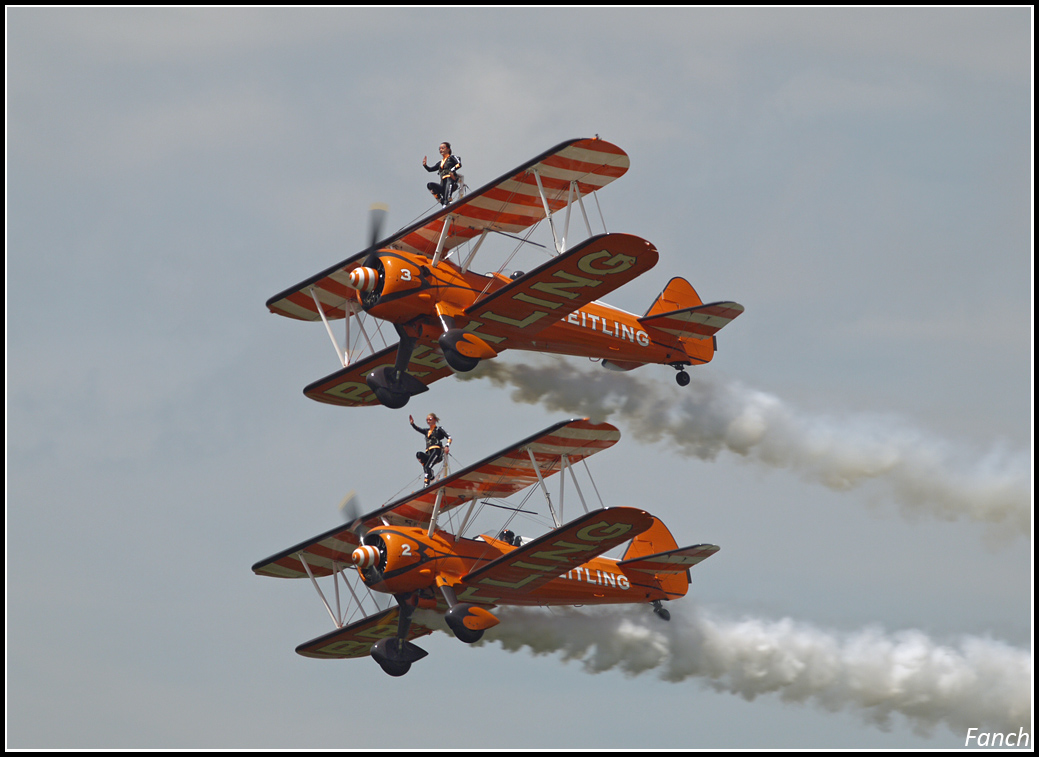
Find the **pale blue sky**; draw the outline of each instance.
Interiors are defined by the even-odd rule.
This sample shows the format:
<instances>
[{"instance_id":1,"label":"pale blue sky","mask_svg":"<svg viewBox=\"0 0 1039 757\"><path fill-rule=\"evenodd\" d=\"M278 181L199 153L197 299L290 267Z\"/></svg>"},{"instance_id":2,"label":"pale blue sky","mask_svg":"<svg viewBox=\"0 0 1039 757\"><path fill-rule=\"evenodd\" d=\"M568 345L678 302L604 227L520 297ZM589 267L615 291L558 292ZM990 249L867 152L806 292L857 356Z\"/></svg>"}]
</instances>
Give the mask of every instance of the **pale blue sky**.
<instances>
[{"instance_id":1,"label":"pale blue sky","mask_svg":"<svg viewBox=\"0 0 1039 757\"><path fill-rule=\"evenodd\" d=\"M324 329L267 314L266 298L363 248L368 205L385 201L395 228L430 210L420 159L448 139L464 160L468 184L478 186L564 139L600 134L630 154L631 170L597 196L609 229L643 235L661 251L657 267L606 300L641 313L673 275L688 278L705 300L736 299L747 312L719 335L719 354L703 376L774 398L795 417L824 421L841 432L907 430L971 474L1032 459L1032 13L1030 9L448 9L12 9L7 12L7 746L17 748L391 748L962 747L964 734L941 723L925 734L897 712L884 730L859 710L714 691L704 680L587 672L576 662L431 637L428 656L401 680L387 678L372 661L321 663L294 655L294 646L332 628L310 585L254 577L252 563L336 524L338 500L353 488L374 508L418 474L407 416L436 410L455 439L452 451L463 465L571 414L514 400L487 380L444 380L403 410L330 408L302 397L303 386L337 368ZM622 442L590 463L608 504L641 506L666 520L680 543L716 542L722 551L697 568L687 604L725 617L791 621L835 635L917 629L941 645L974 636L1029 650L1032 636L1031 540L964 516L949 522L900 502L882 479L841 491L824 486L809 467L721 451L711 459L683 455L672 439L648 444L618 415ZM635 377L682 398L668 367L645 367ZM509 352L508 366L533 359Z\"/></svg>"}]
</instances>

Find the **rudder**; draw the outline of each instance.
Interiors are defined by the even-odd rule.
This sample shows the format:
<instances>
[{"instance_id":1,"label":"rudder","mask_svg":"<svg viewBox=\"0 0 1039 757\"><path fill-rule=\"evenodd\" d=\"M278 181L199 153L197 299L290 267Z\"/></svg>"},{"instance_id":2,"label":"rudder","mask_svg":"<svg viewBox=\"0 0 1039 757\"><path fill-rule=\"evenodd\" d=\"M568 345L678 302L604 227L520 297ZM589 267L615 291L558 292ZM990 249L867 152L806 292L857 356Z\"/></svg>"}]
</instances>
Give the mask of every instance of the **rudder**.
<instances>
[{"instance_id":1,"label":"rudder","mask_svg":"<svg viewBox=\"0 0 1039 757\"><path fill-rule=\"evenodd\" d=\"M619 563L676 549L678 545L671 533L662 521L654 516L651 527L634 538ZM661 589L673 598L684 596L688 589L689 583L688 575L684 572L677 574L663 574L655 576Z\"/></svg>"},{"instance_id":2,"label":"rudder","mask_svg":"<svg viewBox=\"0 0 1039 757\"><path fill-rule=\"evenodd\" d=\"M628 560L668 551L679 547L669 530L662 521L654 516L653 523L650 528L635 537L621 559L622 562Z\"/></svg>"},{"instance_id":3,"label":"rudder","mask_svg":"<svg viewBox=\"0 0 1039 757\"><path fill-rule=\"evenodd\" d=\"M704 303L691 284L683 278L675 277L670 280L662 292L651 305L643 317L647 317L671 311L697 306Z\"/></svg>"}]
</instances>

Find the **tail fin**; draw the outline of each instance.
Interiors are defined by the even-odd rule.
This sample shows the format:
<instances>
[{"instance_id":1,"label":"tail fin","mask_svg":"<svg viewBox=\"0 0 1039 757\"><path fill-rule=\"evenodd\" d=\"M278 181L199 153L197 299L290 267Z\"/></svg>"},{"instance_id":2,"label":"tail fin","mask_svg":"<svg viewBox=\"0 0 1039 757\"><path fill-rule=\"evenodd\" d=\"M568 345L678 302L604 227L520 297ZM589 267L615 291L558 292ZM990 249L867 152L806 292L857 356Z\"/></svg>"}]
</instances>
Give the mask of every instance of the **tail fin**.
<instances>
[{"instance_id":1,"label":"tail fin","mask_svg":"<svg viewBox=\"0 0 1039 757\"><path fill-rule=\"evenodd\" d=\"M666 526L658 519L654 517L654 523L648 530L635 537L617 566L626 571L633 571L651 575L659 582L660 588L673 598L684 596L690 583L689 569L718 551L719 547L709 544L702 544L680 549Z\"/></svg>"},{"instance_id":2,"label":"tail fin","mask_svg":"<svg viewBox=\"0 0 1039 757\"><path fill-rule=\"evenodd\" d=\"M676 549L678 545L668 528L655 516L651 527L634 538L625 553L619 564L622 568L625 562L634 561L647 557ZM679 573L658 573L651 571L660 588L672 598L677 598L683 596L687 593L690 580L687 572L683 571Z\"/></svg>"},{"instance_id":3,"label":"tail fin","mask_svg":"<svg viewBox=\"0 0 1039 757\"><path fill-rule=\"evenodd\" d=\"M666 343L669 339L678 344L692 363L706 363L712 359L717 346L715 336L718 331L743 312L743 306L729 301L704 304L695 290L686 280L677 277L671 280L643 317L639 318L640 324L648 330L652 329L654 339Z\"/></svg>"},{"instance_id":4,"label":"tail fin","mask_svg":"<svg viewBox=\"0 0 1039 757\"><path fill-rule=\"evenodd\" d=\"M650 528L635 537L632 541L622 558L621 562L676 549L678 545L667 527L658 518L654 517L654 521Z\"/></svg>"},{"instance_id":5,"label":"tail fin","mask_svg":"<svg viewBox=\"0 0 1039 757\"><path fill-rule=\"evenodd\" d=\"M644 317L648 317L675 310L701 305L703 302L691 284L681 277L674 277L667 285L647 311Z\"/></svg>"}]
</instances>

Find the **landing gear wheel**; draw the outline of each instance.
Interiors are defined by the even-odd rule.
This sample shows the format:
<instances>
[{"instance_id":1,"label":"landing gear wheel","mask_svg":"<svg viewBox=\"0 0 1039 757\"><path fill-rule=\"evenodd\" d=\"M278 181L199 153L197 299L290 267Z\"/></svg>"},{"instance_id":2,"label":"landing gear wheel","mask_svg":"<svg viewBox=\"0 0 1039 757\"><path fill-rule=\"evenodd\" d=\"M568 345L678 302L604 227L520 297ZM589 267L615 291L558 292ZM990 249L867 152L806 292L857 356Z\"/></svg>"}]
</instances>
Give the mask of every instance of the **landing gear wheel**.
<instances>
[{"instance_id":1,"label":"landing gear wheel","mask_svg":"<svg viewBox=\"0 0 1039 757\"><path fill-rule=\"evenodd\" d=\"M658 600L652 603L654 608L654 613L664 621L669 621L671 616L668 610L662 607L661 602Z\"/></svg>"},{"instance_id":2,"label":"landing gear wheel","mask_svg":"<svg viewBox=\"0 0 1039 757\"><path fill-rule=\"evenodd\" d=\"M443 350L445 359L449 366L454 370L462 373L469 372L476 368L480 362L480 358L476 358L468 357L463 355L455 349L448 348Z\"/></svg>"},{"instance_id":3,"label":"landing gear wheel","mask_svg":"<svg viewBox=\"0 0 1039 757\"><path fill-rule=\"evenodd\" d=\"M403 641L396 637L389 637L378 641L372 646L371 656L387 674L396 677L403 676L409 671L412 663L428 655L425 651L408 641Z\"/></svg>"},{"instance_id":4,"label":"landing gear wheel","mask_svg":"<svg viewBox=\"0 0 1039 757\"><path fill-rule=\"evenodd\" d=\"M481 639L486 629L498 623L497 619L485 609L466 603L457 603L450 608L444 616L446 622L455 636L464 643L473 644Z\"/></svg>"},{"instance_id":5,"label":"landing gear wheel","mask_svg":"<svg viewBox=\"0 0 1039 757\"><path fill-rule=\"evenodd\" d=\"M390 660L378 660L378 663L385 673L391 676L398 677L405 675L410 670L411 662Z\"/></svg>"},{"instance_id":6,"label":"landing gear wheel","mask_svg":"<svg viewBox=\"0 0 1039 757\"><path fill-rule=\"evenodd\" d=\"M427 387L419 380L405 371L397 372L391 367L385 366L371 372L366 377L365 381L369 388L376 396L380 403L393 409L397 409L406 405L410 398L416 394L427 391Z\"/></svg>"},{"instance_id":7,"label":"landing gear wheel","mask_svg":"<svg viewBox=\"0 0 1039 757\"><path fill-rule=\"evenodd\" d=\"M472 644L480 640L484 634L484 630L475 630L462 627L462 628L451 627L455 636L461 641L468 644Z\"/></svg>"},{"instance_id":8,"label":"landing gear wheel","mask_svg":"<svg viewBox=\"0 0 1039 757\"><path fill-rule=\"evenodd\" d=\"M381 404L392 409L398 409L405 406L410 399L410 395L398 393L382 387L378 387L373 390L377 398Z\"/></svg>"},{"instance_id":9,"label":"landing gear wheel","mask_svg":"<svg viewBox=\"0 0 1039 757\"><path fill-rule=\"evenodd\" d=\"M676 376L676 381L679 386L687 386L690 382L690 377L688 373L684 370L679 370Z\"/></svg>"}]
</instances>

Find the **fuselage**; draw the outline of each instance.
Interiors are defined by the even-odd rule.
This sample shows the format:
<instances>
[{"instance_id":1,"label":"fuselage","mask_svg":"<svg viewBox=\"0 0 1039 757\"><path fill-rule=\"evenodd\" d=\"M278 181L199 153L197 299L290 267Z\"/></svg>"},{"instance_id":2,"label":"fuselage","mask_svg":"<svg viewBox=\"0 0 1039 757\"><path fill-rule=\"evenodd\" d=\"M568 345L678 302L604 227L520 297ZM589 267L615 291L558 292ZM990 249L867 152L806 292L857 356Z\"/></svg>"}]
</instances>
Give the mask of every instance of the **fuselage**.
<instances>
[{"instance_id":1,"label":"fuselage","mask_svg":"<svg viewBox=\"0 0 1039 757\"><path fill-rule=\"evenodd\" d=\"M633 570L627 571L614 559L597 557L579 565L572 566L564 573L533 590L524 591L522 580L512 583L477 577L470 582L461 579L492 561L518 548L498 539L486 535L476 539L459 538L439 530L430 537L424 528L391 526L372 529L365 542L381 541L382 560L378 570L359 570L365 583L374 590L394 594L413 592L445 585L452 587L459 602L492 605L563 605L643 603L655 600L674 599L685 595L688 580L659 580L651 574Z\"/></svg>"},{"instance_id":2,"label":"fuselage","mask_svg":"<svg viewBox=\"0 0 1039 757\"><path fill-rule=\"evenodd\" d=\"M448 324L478 336L497 351L508 348L602 359L615 363L637 364L706 363L714 356L713 340L681 340L640 324L637 316L599 301L593 301L559 318L530 337L512 336L507 340L488 331L481 320L466 316L465 311L480 299L508 285L511 280L499 274L480 274L463 270L451 261L442 261L434 268L426 257L398 251L383 250L378 257L382 270L379 291L366 296L357 292L358 299L370 315L399 324L407 324L417 337L435 342Z\"/></svg>"}]
</instances>

